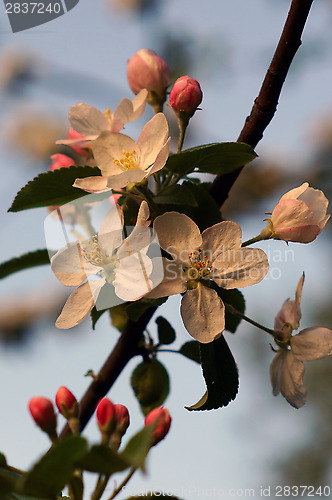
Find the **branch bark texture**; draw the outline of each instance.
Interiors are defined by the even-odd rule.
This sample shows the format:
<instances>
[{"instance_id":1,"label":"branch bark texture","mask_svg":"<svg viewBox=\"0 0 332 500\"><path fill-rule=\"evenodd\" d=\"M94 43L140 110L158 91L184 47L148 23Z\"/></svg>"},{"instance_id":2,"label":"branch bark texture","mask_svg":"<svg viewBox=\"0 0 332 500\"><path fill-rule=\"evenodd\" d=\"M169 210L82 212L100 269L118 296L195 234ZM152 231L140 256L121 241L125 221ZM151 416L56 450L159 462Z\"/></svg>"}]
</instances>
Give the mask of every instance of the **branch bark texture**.
<instances>
[{"instance_id":1,"label":"branch bark texture","mask_svg":"<svg viewBox=\"0 0 332 500\"><path fill-rule=\"evenodd\" d=\"M301 43L301 37L313 0L293 0L288 15L280 40L264 80L259 94L254 103L251 113L247 118L244 126L238 138L238 142L245 142L254 148L261 139L266 128L272 119L276 110L282 87L292 61ZM93 414L98 401L106 395L131 358L139 353L138 346L142 334L154 313L156 309L152 308L145 312L137 322L129 321L115 347L98 374L97 379L92 382L80 403L81 409L80 422L82 431ZM242 169L238 170L232 173L217 177L212 185L211 194L218 204L222 206ZM62 438L71 431L66 426L61 435Z\"/></svg>"}]
</instances>

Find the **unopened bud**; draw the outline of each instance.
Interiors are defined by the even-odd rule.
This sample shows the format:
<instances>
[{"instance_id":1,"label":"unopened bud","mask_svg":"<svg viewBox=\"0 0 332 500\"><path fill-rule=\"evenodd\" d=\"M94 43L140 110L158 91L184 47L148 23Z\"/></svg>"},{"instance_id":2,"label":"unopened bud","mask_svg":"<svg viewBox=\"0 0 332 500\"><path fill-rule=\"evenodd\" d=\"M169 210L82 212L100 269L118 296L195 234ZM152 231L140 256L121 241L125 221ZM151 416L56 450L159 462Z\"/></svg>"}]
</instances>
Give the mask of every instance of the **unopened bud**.
<instances>
[{"instance_id":1,"label":"unopened bud","mask_svg":"<svg viewBox=\"0 0 332 500\"><path fill-rule=\"evenodd\" d=\"M70 140L76 140L76 141L80 140L84 141L85 137L81 134L72 128L68 131L67 139ZM76 152L79 155L84 157L88 157L90 156L90 152L86 149L82 147L76 146L71 144L70 146L72 150Z\"/></svg>"},{"instance_id":2,"label":"unopened bud","mask_svg":"<svg viewBox=\"0 0 332 500\"><path fill-rule=\"evenodd\" d=\"M99 428L102 434L103 440L108 442L110 437L114 431L116 426L116 414L115 405L107 398L103 398L99 403L96 410L96 417Z\"/></svg>"},{"instance_id":3,"label":"unopened bud","mask_svg":"<svg viewBox=\"0 0 332 500\"><path fill-rule=\"evenodd\" d=\"M66 155L58 153L51 156L52 162L49 168L49 170L53 171L59 169L63 167L67 167L67 168L73 165L75 165L75 161L71 158Z\"/></svg>"},{"instance_id":4,"label":"unopened bud","mask_svg":"<svg viewBox=\"0 0 332 500\"><path fill-rule=\"evenodd\" d=\"M182 115L188 119L192 117L202 100L203 96L200 86L197 80L194 79L187 76L183 76L178 78L174 84L170 94L170 104L173 109L179 117Z\"/></svg>"},{"instance_id":5,"label":"unopened bud","mask_svg":"<svg viewBox=\"0 0 332 500\"><path fill-rule=\"evenodd\" d=\"M162 107L166 99L166 90L170 83L170 72L167 63L152 50L148 49L141 49L130 58L127 65L127 77L130 88L136 94L143 89L149 90L148 101L154 108L156 112L162 110Z\"/></svg>"},{"instance_id":6,"label":"unopened bud","mask_svg":"<svg viewBox=\"0 0 332 500\"><path fill-rule=\"evenodd\" d=\"M35 422L43 431L49 435L53 441L56 437L56 427L57 421L53 404L50 400L44 397L38 396L40 397L32 397L28 403L28 407L31 415Z\"/></svg>"},{"instance_id":7,"label":"unopened bud","mask_svg":"<svg viewBox=\"0 0 332 500\"><path fill-rule=\"evenodd\" d=\"M145 426L150 425L155 425L155 428L153 432L153 446L157 444L164 439L168 432L170 428L171 424L171 417L168 411L162 407L158 407L149 412L145 419Z\"/></svg>"},{"instance_id":8,"label":"unopened bud","mask_svg":"<svg viewBox=\"0 0 332 500\"><path fill-rule=\"evenodd\" d=\"M123 436L126 432L130 424L130 416L128 410L124 405L120 404L116 404L115 406L116 426L116 432L122 435L120 436Z\"/></svg>"},{"instance_id":9,"label":"unopened bud","mask_svg":"<svg viewBox=\"0 0 332 500\"><path fill-rule=\"evenodd\" d=\"M67 419L71 416L78 416L79 412L78 402L76 398L68 388L63 386L58 389L55 398L56 405L60 413Z\"/></svg>"}]
</instances>

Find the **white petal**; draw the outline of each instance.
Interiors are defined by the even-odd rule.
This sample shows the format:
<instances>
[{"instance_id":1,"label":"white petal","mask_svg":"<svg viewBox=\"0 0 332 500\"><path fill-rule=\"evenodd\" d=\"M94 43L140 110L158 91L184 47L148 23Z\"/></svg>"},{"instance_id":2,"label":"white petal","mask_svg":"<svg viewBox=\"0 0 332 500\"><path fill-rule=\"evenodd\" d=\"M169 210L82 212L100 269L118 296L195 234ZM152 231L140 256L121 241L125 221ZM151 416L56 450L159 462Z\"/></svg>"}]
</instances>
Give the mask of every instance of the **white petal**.
<instances>
[{"instance_id":1,"label":"white petal","mask_svg":"<svg viewBox=\"0 0 332 500\"><path fill-rule=\"evenodd\" d=\"M137 217L136 226L148 226L150 225L150 221L148 221L148 220L150 216L150 212L148 203L147 203L144 199L140 205L139 211Z\"/></svg>"},{"instance_id":2,"label":"white petal","mask_svg":"<svg viewBox=\"0 0 332 500\"><path fill-rule=\"evenodd\" d=\"M102 247L109 256L113 255L114 250L120 246L123 240L123 213L122 208L117 205L113 205L106 215L101 224L98 234L98 240Z\"/></svg>"},{"instance_id":3,"label":"white petal","mask_svg":"<svg viewBox=\"0 0 332 500\"><path fill-rule=\"evenodd\" d=\"M159 242L161 248L168 252L173 258L178 259L183 263L188 264L189 254L200 247L202 243L202 238L198 227L188 216L175 212L168 212L155 219L153 227L157 234Z\"/></svg>"},{"instance_id":4,"label":"white petal","mask_svg":"<svg viewBox=\"0 0 332 500\"><path fill-rule=\"evenodd\" d=\"M73 187L79 188L90 193L95 193L104 191L108 191L111 189L107 187L107 177L99 176L94 176L90 177L82 178L77 178L74 183Z\"/></svg>"},{"instance_id":5,"label":"white petal","mask_svg":"<svg viewBox=\"0 0 332 500\"><path fill-rule=\"evenodd\" d=\"M297 198L300 200L304 201L310 209L314 214L314 219L318 222L325 218L326 216L327 209L329 202L322 191L309 187Z\"/></svg>"},{"instance_id":6,"label":"white petal","mask_svg":"<svg viewBox=\"0 0 332 500\"><path fill-rule=\"evenodd\" d=\"M332 354L332 332L330 329L321 327L311 327L313 328L308 328L302 331L291 339L291 346L294 356L301 361L310 361L322 358Z\"/></svg>"},{"instance_id":7,"label":"white petal","mask_svg":"<svg viewBox=\"0 0 332 500\"><path fill-rule=\"evenodd\" d=\"M182 299L180 312L185 327L192 337L200 343L209 343L220 336L225 327L225 312L223 303L215 291L203 285L199 284L197 288L186 292Z\"/></svg>"},{"instance_id":8,"label":"white petal","mask_svg":"<svg viewBox=\"0 0 332 500\"><path fill-rule=\"evenodd\" d=\"M104 132L98 138L91 146L96 162L102 173L105 176L118 174L124 171L123 169L114 163L114 160L121 160L124 156L124 152L135 152L138 158L140 157L140 150L135 141L128 136L120 133Z\"/></svg>"},{"instance_id":9,"label":"white petal","mask_svg":"<svg viewBox=\"0 0 332 500\"><path fill-rule=\"evenodd\" d=\"M293 407L300 408L305 402L306 394L306 390L303 384L304 368L303 363L298 360L293 356L291 351L284 349L280 349L275 356L270 367L270 376L273 389L273 393L276 397L280 392Z\"/></svg>"},{"instance_id":10,"label":"white petal","mask_svg":"<svg viewBox=\"0 0 332 500\"><path fill-rule=\"evenodd\" d=\"M279 204L273 210L271 218L275 232L278 236L278 229L284 229L305 226L311 225L315 225L316 221L313 213L304 201L290 199L286 199L278 203Z\"/></svg>"},{"instance_id":11,"label":"white petal","mask_svg":"<svg viewBox=\"0 0 332 500\"><path fill-rule=\"evenodd\" d=\"M301 194L308 189L309 185L309 184L307 181L300 186L289 191L282 196L279 201L286 199L298 199Z\"/></svg>"},{"instance_id":12,"label":"white petal","mask_svg":"<svg viewBox=\"0 0 332 500\"><path fill-rule=\"evenodd\" d=\"M267 273L269 265L266 254L260 249L256 248L241 248L234 250L230 250L219 255L217 259L213 263L214 271L211 278L222 288L230 289L240 287L244 287L258 283L264 278Z\"/></svg>"},{"instance_id":13,"label":"white petal","mask_svg":"<svg viewBox=\"0 0 332 500\"><path fill-rule=\"evenodd\" d=\"M57 319L55 324L57 328L62 329L66 329L71 328L77 325L83 321L87 316L94 306L94 299L92 295L90 287L89 282L87 282L77 288L69 297L60 315Z\"/></svg>"},{"instance_id":14,"label":"white petal","mask_svg":"<svg viewBox=\"0 0 332 500\"><path fill-rule=\"evenodd\" d=\"M89 136L91 135L96 136L100 135L101 132L109 129L109 123L103 112L91 106L87 105L83 103L79 103L71 107L69 113L69 120L71 125L74 130L84 136Z\"/></svg>"},{"instance_id":15,"label":"white petal","mask_svg":"<svg viewBox=\"0 0 332 500\"><path fill-rule=\"evenodd\" d=\"M70 243L65 247L57 252L51 259L51 266L54 273L61 283L67 286L75 286L79 285L86 280L87 276L91 271L94 273L97 272L95 268L92 270L93 265L85 268L85 263L82 256L80 245L76 243Z\"/></svg>"},{"instance_id":16,"label":"white petal","mask_svg":"<svg viewBox=\"0 0 332 500\"><path fill-rule=\"evenodd\" d=\"M153 163L163 146L168 136L168 125L166 117L163 113L157 113L144 127L138 140L138 145L141 151L141 164L140 168L145 169Z\"/></svg>"},{"instance_id":17,"label":"white petal","mask_svg":"<svg viewBox=\"0 0 332 500\"><path fill-rule=\"evenodd\" d=\"M151 168L147 170L148 176L149 176L158 171L162 169L165 165L167 161L169 155L170 141L170 137L160 151L156 158L154 163Z\"/></svg>"},{"instance_id":18,"label":"white petal","mask_svg":"<svg viewBox=\"0 0 332 500\"><path fill-rule=\"evenodd\" d=\"M107 183L108 188L115 189L115 190L120 189L129 185L129 184L141 182L144 178L145 174L142 170L138 169L133 169L135 170L131 170L123 171L115 175L110 175L106 177Z\"/></svg>"},{"instance_id":19,"label":"white petal","mask_svg":"<svg viewBox=\"0 0 332 500\"><path fill-rule=\"evenodd\" d=\"M115 288L115 291L118 297L125 301L133 301L137 300L151 291L152 287L149 277L152 271L152 262L150 258L142 252L138 253L135 253L120 260L120 266L115 271L115 278L113 283Z\"/></svg>"},{"instance_id":20,"label":"white petal","mask_svg":"<svg viewBox=\"0 0 332 500\"><path fill-rule=\"evenodd\" d=\"M241 247L241 240L242 232L240 226L234 222L230 221L225 221L214 225L203 231L202 236L203 241L202 248L205 254L210 255L208 257L212 264L217 256L221 253L228 250Z\"/></svg>"},{"instance_id":21,"label":"white petal","mask_svg":"<svg viewBox=\"0 0 332 500\"><path fill-rule=\"evenodd\" d=\"M182 270L182 266L175 262L164 258L155 257L157 258L152 259L153 265L153 271L150 276L150 280L152 284L152 291L147 296L147 298L159 298L177 294L180 293L184 293L187 289L187 280Z\"/></svg>"}]
</instances>

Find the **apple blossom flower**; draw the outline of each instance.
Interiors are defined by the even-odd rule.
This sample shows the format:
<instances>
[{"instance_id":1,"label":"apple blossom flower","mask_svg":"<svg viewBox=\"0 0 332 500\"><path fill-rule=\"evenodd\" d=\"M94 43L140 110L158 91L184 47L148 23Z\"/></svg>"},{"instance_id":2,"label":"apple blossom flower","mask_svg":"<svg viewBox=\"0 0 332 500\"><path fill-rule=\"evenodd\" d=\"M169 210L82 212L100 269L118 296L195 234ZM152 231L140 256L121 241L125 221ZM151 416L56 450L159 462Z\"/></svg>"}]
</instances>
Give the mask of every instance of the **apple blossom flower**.
<instances>
[{"instance_id":1,"label":"apple blossom flower","mask_svg":"<svg viewBox=\"0 0 332 500\"><path fill-rule=\"evenodd\" d=\"M57 421L52 401L45 397L37 396L38 397L33 397L29 400L28 407L31 415L36 424L45 432L51 437L54 438L56 437L56 427Z\"/></svg>"},{"instance_id":2,"label":"apple blossom flower","mask_svg":"<svg viewBox=\"0 0 332 500\"><path fill-rule=\"evenodd\" d=\"M103 398L99 403L96 410L96 418L99 429L102 435L102 439L105 444L109 442L110 438L114 431L116 426L116 413L115 406L112 401L107 398Z\"/></svg>"},{"instance_id":3,"label":"apple blossom flower","mask_svg":"<svg viewBox=\"0 0 332 500\"><path fill-rule=\"evenodd\" d=\"M121 404L115 404L116 426L116 432L123 436L126 432L130 424L130 416L127 407Z\"/></svg>"},{"instance_id":4,"label":"apple blossom flower","mask_svg":"<svg viewBox=\"0 0 332 500\"><path fill-rule=\"evenodd\" d=\"M161 406L150 411L146 417L144 422L145 426L154 425L156 426L153 432L153 446L157 444L166 437L169 431L171 424L172 419L168 411Z\"/></svg>"},{"instance_id":5,"label":"apple blossom flower","mask_svg":"<svg viewBox=\"0 0 332 500\"><path fill-rule=\"evenodd\" d=\"M67 135L67 139L74 142L78 143L85 140L83 135L76 131L72 128L70 128ZM73 151L75 151L79 156L84 157L88 157L92 155L91 151L88 147L84 148L80 147L75 147L73 144L70 146Z\"/></svg>"},{"instance_id":6,"label":"apple blossom flower","mask_svg":"<svg viewBox=\"0 0 332 500\"><path fill-rule=\"evenodd\" d=\"M56 322L56 326L61 329L66 329L77 325L84 320L94 306L99 310L111 307L124 301L133 301L139 299L151 290L152 284L148 277L152 271L152 262L146 254L151 240L150 230L148 228L149 209L147 203L143 200L139 210L136 225L131 233L127 238L123 239L123 215L121 207L113 206L107 213L102 223L98 234L92 236L88 242L70 242L51 258L51 268L61 283L67 286L79 286L68 299L61 313Z\"/></svg>"},{"instance_id":7,"label":"apple blossom flower","mask_svg":"<svg viewBox=\"0 0 332 500\"><path fill-rule=\"evenodd\" d=\"M188 76L182 76L176 80L170 93L170 104L174 111L178 114L184 114L187 118L191 118L197 109L202 100L203 96L200 85L198 81Z\"/></svg>"},{"instance_id":8,"label":"apple blossom flower","mask_svg":"<svg viewBox=\"0 0 332 500\"><path fill-rule=\"evenodd\" d=\"M287 241L306 243L312 242L322 230L330 217L327 213L327 207L329 202L322 191L310 187L307 182L296 188L291 190L283 195L274 209L270 219L268 219L268 225L265 231L267 238L281 239Z\"/></svg>"},{"instance_id":9,"label":"apple blossom flower","mask_svg":"<svg viewBox=\"0 0 332 500\"><path fill-rule=\"evenodd\" d=\"M147 97L147 91L143 90L132 100L126 98L122 99L120 103L112 114L109 108L104 113L92 106L82 103L74 105L70 108L69 115L69 121L74 132L78 133L80 137L70 139L57 141L57 144L62 144L74 147L86 147L90 146L91 142L98 138L102 132L112 132L116 133L123 129L124 125L139 118L144 111ZM71 136L76 135L71 132Z\"/></svg>"},{"instance_id":10,"label":"apple blossom flower","mask_svg":"<svg viewBox=\"0 0 332 500\"><path fill-rule=\"evenodd\" d=\"M49 168L50 171L53 171L59 169L63 167L67 167L67 168L73 165L75 165L75 161L73 159L66 155L58 153L51 156L52 162Z\"/></svg>"},{"instance_id":11,"label":"apple blossom flower","mask_svg":"<svg viewBox=\"0 0 332 500\"><path fill-rule=\"evenodd\" d=\"M101 171L102 175L80 179L76 179L73 186L91 193L98 192L109 189L119 189L133 183L138 183L149 176L163 168L167 160L169 152L168 124L164 114L158 113L145 125L139 137L137 143L132 139L126 135L119 133L104 132L93 144L92 148L96 162Z\"/></svg>"},{"instance_id":12,"label":"apple blossom flower","mask_svg":"<svg viewBox=\"0 0 332 500\"><path fill-rule=\"evenodd\" d=\"M166 99L166 92L170 82L170 72L166 62L152 50L148 49L139 49L129 60L127 66L127 77L130 88L136 94L143 89L147 89L149 92L148 101L156 110L160 111Z\"/></svg>"},{"instance_id":13,"label":"apple blossom flower","mask_svg":"<svg viewBox=\"0 0 332 500\"><path fill-rule=\"evenodd\" d=\"M225 307L217 293L211 286L213 280L220 288L231 289L252 285L261 281L268 271L268 263L266 254L260 249L253 249L241 248L241 229L239 225L231 221L222 222L208 228L201 234L199 228L188 216L175 212L169 212L156 218L154 222L154 229L157 234L160 247L171 255L173 260L162 258L164 269L164 280L146 296L150 298L163 297L179 293L184 294L181 303L181 315L185 327L191 336L201 343L208 343L219 337L225 328Z\"/></svg>"},{"instance_id":14,"label":"apple blossom flower","mask_svg":"<svg viewBox=\"0 0 332 500\"><path fill-rule=\"evenodd\" d=\"M292 335L293 330L297 330L300 324L301 314L300 306L304 276L303 274L299 281L296 292L295 300L286 300L275 318L275 328L284 332L285 338L283 341L275 340L278 349L270 367L270 375L273 392L275 396L281 393L292 406L296 408L300 408L305 404L307 391L304 385L303 380L305 369L303 362L310 361L323 358L332 354L332 331L327 328L319 327L313 327L302 330L297 335Z\"/></svg>"}]
</instances>

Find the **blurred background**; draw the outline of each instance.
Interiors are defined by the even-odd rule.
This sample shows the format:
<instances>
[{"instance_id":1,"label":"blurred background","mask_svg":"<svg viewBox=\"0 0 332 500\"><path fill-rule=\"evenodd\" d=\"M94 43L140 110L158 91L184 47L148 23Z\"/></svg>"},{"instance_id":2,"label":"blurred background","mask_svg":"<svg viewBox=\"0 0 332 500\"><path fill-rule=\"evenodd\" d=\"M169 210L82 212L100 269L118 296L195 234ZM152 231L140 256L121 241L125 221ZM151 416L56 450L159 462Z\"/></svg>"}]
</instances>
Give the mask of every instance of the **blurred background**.
<instances>
[{"instance_id":1,"label":"blurred background","mask_svg":"<svg viewBox=\"0 0 332 500\"><path fill-rule=\"evenodd\" d=\"M216 141L235 141L255 99L279 38L290 4L289 0L204 0L100 0L81 0L73 10L48 24L15 35L11 32L4 5L0 3L0 172L1 262L45 246L43 227L47 209L35 209L15 214L6 212L18 190L39 173L49 169L51 154L65 151L54 143L68 134L68 107L78 102L85 102L103 110L116 107L121 98L132 96L126 80L126 62L139 48L151 48L166 60L171 69L173 81L184 73L199 80L204 94L202 108L191 121L184 148ZM227 407L216 411L190 413L183 408L198 401L205 389L200 366L171 352L159 356L171 374L171 392L165 404L174 419L168 438L151 452L148 476L136 475L121 498L151 490L173 493L185 499L245 496L245 490L253 489L259 499L261 487L280 485L304 485L323 486L332 484L332 358L306 364L305 383L308 389L307 403L300 411L290 407L283 397L273 398L269 378L269 367L273 354L269 346L270 337L243 323L235 335L225 334L239 367L240 387L238 398ZM105 314L92 332L89 319L75 329L59 332L53 324L69 293L56 279L49 266L19 273L0 281L0 368L1 392L0 443L10 465L26 469L49 447L46 437L36 428L26 409L30 396L43 395L53 399L57 388L66 384L79 399L90 381L83 375L90 369L98 371L118 337ZM316 0L303 35L303 42L284 86L277 113L256 150L260 157L242 173L225 206L224 217L239 222L245 240L257 235L266 224L262 221L284 192L306 181L332 199L332 91L332 1ZM301 329L316 325L332 328L331 289L331 249L332 225L330 221L321 235L309 245L263 242L260 246L269 254L270 272L261 284L243 290L247 303L247 315L270 327L284 300L293 296L301 272L306 273L302 305ZM128 382L132 371L140 361L133 359L109 394L113 401L128 405L132 420L131 433L143 426L143 418ZM177 331L176 348L190 339L179 318L177 297L173 297L157 312L167 318ZM153 114L148 108L141 119L125 128L127 133L137 137L142 126ZM93 418L84 433L93 441L100 438ZM175 145L178 132L172 110L166 109ZM148 332L155 337L156 328L152 320Z\"/></svg>"}]
</instances>

